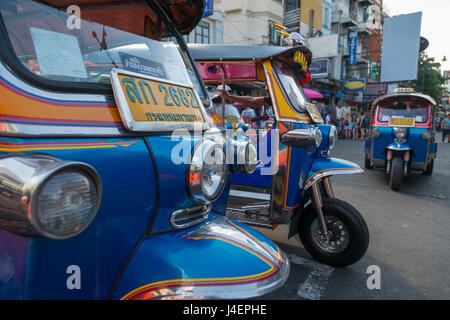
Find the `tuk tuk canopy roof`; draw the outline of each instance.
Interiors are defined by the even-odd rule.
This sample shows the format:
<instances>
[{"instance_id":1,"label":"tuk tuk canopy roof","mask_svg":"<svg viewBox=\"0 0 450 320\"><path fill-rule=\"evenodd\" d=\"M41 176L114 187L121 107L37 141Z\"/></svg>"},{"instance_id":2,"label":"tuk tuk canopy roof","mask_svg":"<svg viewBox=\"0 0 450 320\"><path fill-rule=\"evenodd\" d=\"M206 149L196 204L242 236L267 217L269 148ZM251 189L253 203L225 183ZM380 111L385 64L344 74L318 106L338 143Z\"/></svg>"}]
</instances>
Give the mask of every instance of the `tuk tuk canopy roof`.
<instances>
[{"instance_id":1,"label":"tuk tuk canopy roof","mask_svg":"<svg viewBox=\"0 0 450 320\"><path fill-rule=\"evenodd\" d=\"M410 99L416 100L418 99L422 99L428 101L431 105L436 105L436 101L431 97L427 95L420 93L394 93L390 94L384 95L380 97L373 101L372 106L374 107L378 105L381 101L385 101L394 100L397 98Z\"/></svg>"},{"instance_id":2,"label":"tuk tuk canopy roof","mask_svg":"<svg viewBox=\"0 0 450 320\"><path fill-rule=\"evenodd\" d=\"M308 58L308 66L312 55L309 49L301 45L290 47L268 46L237 45L201 44L188 44L189 48L194 60L201 62L202 61L257 61L296 52L298 50L305 52Z\"/></svg>"}]
</instances>

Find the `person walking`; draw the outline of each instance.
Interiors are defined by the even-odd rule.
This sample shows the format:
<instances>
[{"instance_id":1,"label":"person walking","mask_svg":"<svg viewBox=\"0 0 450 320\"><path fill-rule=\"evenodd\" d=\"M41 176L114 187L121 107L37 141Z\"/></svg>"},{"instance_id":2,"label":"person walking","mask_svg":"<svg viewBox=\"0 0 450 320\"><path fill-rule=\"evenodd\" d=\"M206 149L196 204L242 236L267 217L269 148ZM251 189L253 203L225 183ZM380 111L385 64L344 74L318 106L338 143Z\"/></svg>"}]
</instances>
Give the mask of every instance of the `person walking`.
<instances>
[{"instance_id":1,"label":"person walking","mask_svg":"<svg viewBox=\"0 0 450 320\"><path fill-rule=\"evenodd\" d=\"M332 124L332 113L330 110L325 118L325 124Z\"/></svg>"},{"instance_id":2,"label":"person walking","mask_svg":"<svg viewBox=\"0 0 450 320\"><path fill-rule=\"evenodd\" d=\"M345 139L348 140L351 138L352 122L351 114L347 113L345 118L344 119L344 127Z\"/></svg>"},{"instance_id":3,"label":"person walking","mask_svg":"<svg viewBox=\"0 0 450 320\"><path fill-rule=\"evenodd\" d=\"M355 121L354 121L352 126L353 138L354 140L358 140L358 134L360 126L360 123L361 119L359 115L357 115Z\"/></svg>"},{"instance_id":4,"label":"person walking","mask_svg":"<svg viewBox=\"0 0 450 320\"><path fill-rule=\"evenodd\" d=\"M447 143L450 143L450 113L446 116L448 117L444 119L441 126L442 130L442 142L445 142L445 138L447 137Z\"/></svg>"},{"instance_id":5,"label":"person walking","mask_svg":"<svg viewBox=\"0 0 450 320\"><path fill-rule=\"evenodd\" d=\"M361 125L360 132L361 136L361 140L364 140L366 135L366 132L368 128L368 121L367 116L363 113L361 113L360 124Z\"/></svg>"}]
</instances>

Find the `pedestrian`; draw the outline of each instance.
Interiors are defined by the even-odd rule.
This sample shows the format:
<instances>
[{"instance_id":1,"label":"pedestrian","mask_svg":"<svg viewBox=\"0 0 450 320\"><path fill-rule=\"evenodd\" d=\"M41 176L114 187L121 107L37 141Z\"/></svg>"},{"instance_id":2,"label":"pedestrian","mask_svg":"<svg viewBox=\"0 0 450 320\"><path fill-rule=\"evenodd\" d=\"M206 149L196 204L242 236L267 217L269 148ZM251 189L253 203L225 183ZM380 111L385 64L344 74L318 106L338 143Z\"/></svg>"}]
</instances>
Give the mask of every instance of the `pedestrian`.
<instances>
[{"instance_id":1,"label":"pedestrian","mask_svg":"<svg viewBox=\"0 0 450 320\"><path fill-rule=\"evenodd\" d=\"M326 116L325 119L325 124L331 124L332 119L331 115L332 117L332 113L333 112L329 111Z\"/></svg>"},{"instance_id":2,"label":"pedestrian","mask_svg":"<svg viewBox=\"0 0 450 320\"><path fill-rule=\"evenodd\" d=\"M360 126L360 120L361 120L359 115L358 114L353 122L352 129L353 134L353 138L354 140L358 140L358 134Z\"/></svg>"},{"instance_id":3,"label":"pedestrian","mask_svg":"<svg viewBox=\"0 0 450 320\"><path fill-rule=\"evenodd\" d=\"M442 125L442 142L445 142L445 138L447 137L447 143L450 143L450 112L447 116L447 118L443 120Z\"/></svg>"},{"instance_id":4,"label":"pedestrian","mask_svg":"<svg viewBox=\"0 0 450 320\"><path fill-rule=\"evenodd\" d=\"M339 124L337 128L338 130L338 136L343 137L345 137L345 133L344 126L345 121L344 117L341 117L339 120Z\"/></svg>"},{"instance_id":5,"label":"pedestrian","mask_svg":"<svg viewBox=\"0 0 450 320\"><path fill-rule=\"evenodd\" d=\"M345 139L348 140L351 138L352 122L351 114L347 113L344 121L344 127Z\"/></svg>"},{"instance_id":6,"label":"pedestrian","mask_svg":"<svg viewBox=\"0 0 450 320\"><path fill-rule=\"evenodd\" d=\"M363 113L361 113L360 123L361 127L360 130L361 136L361 140L364 140L365 138L366 132L368 128L368 121L367 116Z\"/></svg>"}]
</instances>

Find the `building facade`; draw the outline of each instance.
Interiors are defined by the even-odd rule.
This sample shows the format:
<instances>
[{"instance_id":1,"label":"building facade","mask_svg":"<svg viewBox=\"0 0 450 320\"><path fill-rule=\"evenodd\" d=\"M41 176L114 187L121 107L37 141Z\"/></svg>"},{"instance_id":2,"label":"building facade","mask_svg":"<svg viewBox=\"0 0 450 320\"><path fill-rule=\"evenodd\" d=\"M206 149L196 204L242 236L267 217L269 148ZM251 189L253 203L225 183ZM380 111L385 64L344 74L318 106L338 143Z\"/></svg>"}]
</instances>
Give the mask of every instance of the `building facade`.
<instances>
[{"instance_id":1,"label":"building facade","mask_svg":"<svg viewBox=\"0 0 450 320\"><path fill-rule=\"evenodd\" d=\"M271 23L283 24L283 0L215 0L214 3L215 10L219 10L224 13L223 28L223 44L273 45L281 44L279 34Z\"/></svg>"},{"instance_id":2,"label":"building facade","mask_svg":"<svg viewBox=\"0 0 450 320\"><path fill-rule=\"evenodd\" d=\"M214 7L217 0L209 0L208 4L210 11L206 12L204 17L192 32L187 36L185 36L185 40L189 43L212 44L223 44L224 26L225 12L219 8Z\"/></svg>"},{"instance_id":3,"label":"building facade","mask_svg":"<svg viewBox=\"0 0 450 320\"><path fill-rule=\"evenodd\" d=\"M318 36L307 38L313 53L313 62L311 70L313 80L310 87L319 91L325 95L325 105L343 105L350 106L356 112L367 110L371 101L374 97L374 92L384 92L379 85L379 69L381 58L382 29L384 12L381 0L322 0L322 28ZM300 9L304 3L312 0L300 0ZM369 88L369 94L365 96L365 87Z\"/></svg>"}]
</instances>

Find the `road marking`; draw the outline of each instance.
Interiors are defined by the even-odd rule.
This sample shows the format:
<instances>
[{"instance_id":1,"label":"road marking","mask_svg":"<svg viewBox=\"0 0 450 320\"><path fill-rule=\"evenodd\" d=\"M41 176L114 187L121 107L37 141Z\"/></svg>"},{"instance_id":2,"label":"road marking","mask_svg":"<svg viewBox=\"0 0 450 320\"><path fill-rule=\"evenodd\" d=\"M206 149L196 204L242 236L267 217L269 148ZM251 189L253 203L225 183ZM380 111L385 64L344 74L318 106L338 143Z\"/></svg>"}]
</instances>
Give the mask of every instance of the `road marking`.
<instances>
[{"instance_id":1,"label":"road marking","mask_svg":"<svg viewBox=\"0 0 450 320\"><path fill-rule=\"evenodd\" d=\"M312 269L309 273L306 280L301 284L297 292L297 295L303 298L311 300L320 300L323 294L325 293L329 278L330 278L334 270L333 267L309 260L298 256L294 254L287 253L288 258L292 263L301 265L306 267Z\"/></svg>"}]
</instances>

